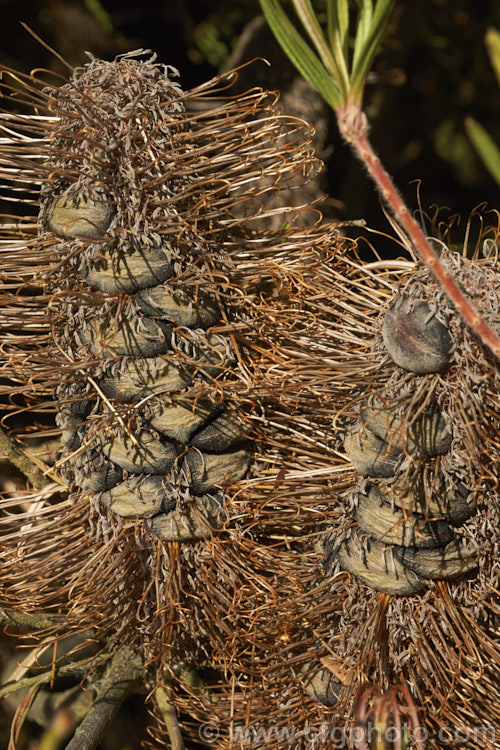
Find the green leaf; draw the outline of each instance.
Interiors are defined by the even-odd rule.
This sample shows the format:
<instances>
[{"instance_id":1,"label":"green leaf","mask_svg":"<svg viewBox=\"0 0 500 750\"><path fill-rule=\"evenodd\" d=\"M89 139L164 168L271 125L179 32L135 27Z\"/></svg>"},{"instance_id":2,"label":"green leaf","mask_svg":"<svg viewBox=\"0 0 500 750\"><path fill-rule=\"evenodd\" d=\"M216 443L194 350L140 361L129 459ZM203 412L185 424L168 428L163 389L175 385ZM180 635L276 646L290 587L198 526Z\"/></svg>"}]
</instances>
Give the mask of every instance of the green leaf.
<instances>
[{"instance_id":1,"label":"green leaf","mask_svg":"<svg viewBox=\"0 0 500 750\"><path fill-rule=\"evenodd\" d=\"M336 33L342 45L345 57L346 57L349 26L349 11L348 0L327 0L327 13L328 33L330 41Z\"/></svg>"},{"instance_id":2,"label":"green leaf","mask_svg":"<svg viewBox=\"0 0 500 750\"><path fill-rule=\"evenodd\" d=\"M295 10L303 25L310 39L315 46L326 68L333 69L333 62L332 57L314 10L311 4L310 0L292 0Z\"/></svg>"},{"instance_id":3,"label":"green leaf","mask_svg":"<svg viewBox=\"0 0 500 750\"><path fill-rule=\"evenodd\" d=\"M357 64L360 57L363 53L363 48L366 40L370 32L371 21L373 12L372 0L362 0L361 9L357 24L356 34L354 46L353 65L353 70Z\"/></svg>"},{"instance_id":4,"label":"green leaf","mask_svg":"<svg viewBox=\"0 0 500 750\"><path fill-rule=\"evenodd\" d=\"M485 39L492 66L495 72L499 84L500 86L500 33L495 29L491 28L487 31Z\"/></svg>"},{"instance_id":5,"label":"green leaf","mask_svg":"<svg viewBox=\"0 0 500 750\"><path fill-rule=\"evenodd\" d=\"M349 37L349 13L348 0L327 0L327 31L331 49L334 55L342 58L344 63L346 80L348 80L347 64L349 51L348 47Z\"/></svg>"},{"instance_id":6,"label":"green leaf","mask_svg":"<svg viewBox=\"0 0 500 750\"><path fill-rule=\"evenodd\" d=\"M348 70L349 50L349 0L326 0L327 18L327 39L323 32L312 5L312 0L292 0L293 5L317 53L306 42L283 10L281 0L260 0L263 11L272 30L282 47L303 76L318 90L327 102L337 111L349 101L360 104L366 78L390 18L396 0L356 0L360 13L357 22L351 75Z\"/></svg>"},{"instance_id":7,"label":"green leaf","mask_svg":"<svg viewBox=\"0 0 500 750\"><path fill-rule=\"evenodd\" d=\"M365 81L371 67L374 58L378 50L381 40L389 22L395 2L395 0L377 0L376 6L373 16L370 21L370 27L369 32L359 49L355 51L351 76L351 96L354 100L361 99Z\"/></svg>"},{"instance_id":8,"label":"green leaf","mask_svg":"<svg viewBox=\"0 0 500 750\"><path fill-rule=\"evenodd\" d=\"M279 0L260 0L263 11L271 29L285 52L299 71L323 97L330 106L335 109L339 108L343 102L343 98L335 81L325 68L319 59L304 40L282 9Z\"/></svg>"},{"instance_id":9,"label":"green leaf","mask_svg":"<svg viewBox=\"0 0 500 750\"><path fill-rule=\"evenodd\" d=\"M310 39L314 45L325 67L334 77L344 99L347 99L349 84L349 79L346 64L343 55L342 49L338 47L332 50L329 47L315 13L310 0L292 0L295 10L303 25Z\"/></svg>"},{"instance_id":10,"label":"green leaf","mask_svg":"<svg viewBox=\"0 0 500 750\"><path fill-rule=\"evenodd\" d=\"M342 41L348 42L349 18L349 7L348 0L337 0L336 4L339 30Z\"/></svg>"},{"instance_id":11,"label":"green leaf","mask_svg":"<svg viewBox=\"0 0 500 750\"><path fill-rule=\"evenodd\" d=\"M467 133L471 141L482 160L485 166L489 171L496 182L500 185L500 150L494 141L485 129L471 117L465 119L465 125Z\"/></svg>"}]
</instances>

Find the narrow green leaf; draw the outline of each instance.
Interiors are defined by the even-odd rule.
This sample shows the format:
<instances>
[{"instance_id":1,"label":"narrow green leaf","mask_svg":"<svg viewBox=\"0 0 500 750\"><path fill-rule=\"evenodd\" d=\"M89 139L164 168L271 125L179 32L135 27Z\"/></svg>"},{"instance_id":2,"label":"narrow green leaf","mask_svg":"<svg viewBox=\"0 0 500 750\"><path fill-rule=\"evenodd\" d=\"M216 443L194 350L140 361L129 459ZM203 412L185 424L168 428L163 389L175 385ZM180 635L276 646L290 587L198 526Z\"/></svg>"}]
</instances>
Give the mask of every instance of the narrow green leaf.
<instances>
[{"instance_id":1,"label":"narrow green leaf","mask_svg":"<svg viewBox=\"0 0 500 750\"><path fill-rule=\"evenodd\" d=\"M295 10L305 29L309 37L316 49L325 67L335 78L342 94L345 100L347 98L349 83L349 79L347 71L347 66L343 57L342 48L336 47L333 51L329 47L315 13L310 0L292 0Z\"/></svg>"},{"instance_id":2,"label":"narrow green leaf","mask_svg":"<svg viewBox=\"0 0 500 750\"><path fill-rule=\"evenodd\" d=\"M348 55L349 12L348 0L327 0L327 18L328 36L332 50L340 44L344 59L347 63Z\"/></svg>"},{"instance_id":3,"label":"narrow green leaf","mask_svg":"<svg viewBox=\"0 0 500 750\"><path fill-rule=\"evenodd\" d=\"M363 53L363 48L366 40L370 32L373 10L372 0L362 0L362 4L357 22L356 36L355 37L353 59L353 68L356 66L360 57Z\"/></svg>"},{"instance_id":4,"label":"narrow green leaf","mask_svg":"<svg viewBox=\"0 0 500 750\"><path fill-rule=\"evenodd\" d=\"M271 29L287 55L300 72L323 97L328 104L334 109L338 109L343 104L343 99L334 80L328 73L318 58L303 39L282 9L278 0L260 0L262 9Z\"/></svg>"},{"instance_id":5,"label":"narrow green leaf","mask_svg":"<svg viewBox=\"0 0 500 750\"><path fill-rule=\"evenodd\" d=\"M467 133L472 143L477 151L485 166L498 184L500 185L500 150L494 141L485 129L471 117L465 119L465 125Z\"/></svg>"},{"instance_id":6,"label":"narrow green leaf","mask_svg":"<svg viewBox=\"0 0 500 750\"><path fill-rule=\"evenodd\" d=\"M377 0L377 2L370 26L370 31L359 51L357 58L353 59L353 63L351 75L351 96L353 100L358 100L361 98L366 78L369 72L374 58L378 50L381 40L389 22L395 2L395 0Z\"/></svg>"},{"instance_id":7,"label":"narrow green leaf","mask_svg":"<svg viewBox=\"0 0 500 750\"><path fill-rule=\"evenodd\" d=\"M327 69L334 67L334 62L314 10L311 4L310 0L292 0L295 9L310 39L315 46L318 53L322 59L323 63Z\"/></svg>"},{"instance_id":8,"label":"narrow green leaf","mask_svg":"<svg viewBox=\"0 0 500 750\"><path fill-rule=\"evenodd\" d=\"M495 72L499 84L500 86L500 33L495 29L491 28L487 31L485 39L492 66Z\"/></svg>"},{"instance_id":9,"label":"narrow green leaf","mask_svg":"<svg viewBox=\"0 0 500 750\"><path fill-rule=\"evenodd\" d=\"M348 0L337 0L336 4L337 8L338 22L340 35L342 42L348 41L349 21L349 7Z\"/></svg>"}]
</instances>

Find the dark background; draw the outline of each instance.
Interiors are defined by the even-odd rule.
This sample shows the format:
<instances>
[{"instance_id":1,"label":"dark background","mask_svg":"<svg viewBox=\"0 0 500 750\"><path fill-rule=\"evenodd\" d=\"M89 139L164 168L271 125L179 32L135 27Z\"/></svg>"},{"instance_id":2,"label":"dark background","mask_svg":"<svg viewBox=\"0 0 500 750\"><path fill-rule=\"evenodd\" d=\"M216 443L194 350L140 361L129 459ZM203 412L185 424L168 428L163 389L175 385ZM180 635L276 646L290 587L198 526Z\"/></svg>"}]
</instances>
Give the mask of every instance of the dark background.
<instances>
[{"instance_id":1,"label":"dark background","mask_svg":"<svg viewBox=\"0 0 500 750\"><path fill-rule=\"evenodd\" d=\"M489 26L500 28L500 2L476 0L421 0L415 3L399 3L367 89L366 108L372 123L372 142L412 209L417 208L417 180L424 210L436 204L466 218L474 207L485 201L491 209L499 206L499 189L474 152L464 131L464 118L469 114L483 124L500 144L499 89L485 49L484 34ZM223 68L247 23L260 14L258 0L145 0L141 3L123 0L1 0L1 62L25 72L38 65L64 70L58 61L25 32L18 21L23 20L73 65L85 62L85 49L110 60L117 53L140 47L156 50L160 62L170 63L179 68L184 89L199 84ZM338 138L333 117L329 121L327 169L325 187L331 198L325 212L339 219L365 219L371 227L389 230L378 200L363 171ZM283 90L292 74L285 64L279 64L269 80ZM266 40L259 54L272 57L272 50ZM256 69L256 83L264 83Z\"/></svg>"}]
</instances>

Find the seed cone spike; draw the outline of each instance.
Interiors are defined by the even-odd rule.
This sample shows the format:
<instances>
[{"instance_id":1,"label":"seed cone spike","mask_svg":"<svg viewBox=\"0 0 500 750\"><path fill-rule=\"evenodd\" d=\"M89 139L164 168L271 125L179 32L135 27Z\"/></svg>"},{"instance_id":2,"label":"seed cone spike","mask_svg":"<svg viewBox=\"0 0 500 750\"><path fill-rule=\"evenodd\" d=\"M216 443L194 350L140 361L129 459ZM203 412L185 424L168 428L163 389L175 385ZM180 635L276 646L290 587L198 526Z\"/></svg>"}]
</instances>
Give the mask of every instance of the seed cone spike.
<instances>
[{"instance_id":1,"label":"seed cone spike","mask_svg":"<svg viewBox=\"0 0 500 750\"><path fill-rule=\"evenodd\" d=\"M110 63L95 60L75 72L67 85L37 93L37 107L48 115L6 115L2 123L8 139L1 156L7 192L13 179L34 195L30 218L4 226L3 261L3 392L13 400L11 426L18 410L56 412L65 445L53 468L62 489L31 503L28 515L16 496L3 502L2 600L11 606L31 610L57 608L65 613L63 631L89 628L111 650L124 642L141 653L154 681L166 674L174 681L183 663L230 670L235 676L248 662L234 643L234 618L248 619L252 636L253 606L277 597L263 560L255 567L245 561L238 528L253 525L252 488L241 500L231 499L246 474L256 474L258 444L253 429L263 420L265 404L255 400L267 389L250 382L244 338L252 308L274 287L274 267L294 248L298 275L339 240L337 229L301 231L259 237L253 230L259 216L248 215L247 226L231 217L231 207L275 187L297 172L312 173L318 168L310 149L308 125L276 115L269 95L257 91L189 115L189 102L220 93L217 81L185 94L173 80L173 70L130 54ZM169 427L153 417L176 414ZM220 722L230 723L221 697ZM181 407L192 416L178 422ZM27 77L25 96L36 82ZM275 345L265 338L258 341L267 348ZM266 186L259 186L265 165Z\"/></svg>"},{"instance_id":2,"label":"seed cone spike","mask_svg":"<svg viewBox=\"0 0 500 750\"><path fill-rule=\"evenodd\" d=\"M271 417L277 428L265 459L278 453L269 494L284 504L275 516L263 482L264 503L258 529L270 526L276 536L284 527L284 509L295 496L296 534L308 534L298 519L306 504L297 497L297 484L310 486L316 503L326 490L324 511L329 513L326 559L316 556L305 541L300 575L297 560L290 573L303 584L302 594L310 607L295 619L292 606L262 620L279 623L285 610L292 640L284 646L278 635L279 653L269 647L271 636L260 643L260 654L273 678L279 673L285 694L291 697L300 687L299 670L313 664L326 643L350 675L342 689L337 706L323 714L341 723L340 713L349 703L357 670L387 688L400 672L412 687L417 703L425 706L446 689L446 726L458 727L468 723L463 696L481 721L489 722L484 696L478 703L469 682L469 669L459 665L462 637L469 641L468 654L475 648L474 664L484 672L494 716L500 710L494 672L498 669L497 625L498 607L496 592L485 587L484 573L496 590L496 567L498 499L494 467L497 461L498 403L495 360L481 348L448 307L440 308L454 341L455 354L446 371L422 375L399 368L386 351L381 332L385 312L397 296L410 290L413 297L434 302L436 291L428 274L419 266L381 269L381 263L364 265L356 261L354 250L346 248L342 257L318 267L310 294L298 294L289 265L282 289L291 283L301 314L300 337L296 331L296 321L276 313L281 302L271 299L260 309L261 321L274 319L275 332L265 331L279 344L272 349L254 344L261 357L253 356L251 364L267 384L267 391L282 396ZM474 567L465 555L461 576L455 566L441 570L445 583L422 578L414 595L383 594L387 573L373 586L341 569L338 550L352 536L359 483L352 468L343 457L340 431L378 429L383 422L402 456L392 478L369 477L383 501L395 508L394 527L401 521L401 511L420 514L421 524L454 522L456 538L466 536L479 551ZM490 299L498 274L493 251L489 257L475 256L470 260L451 254L445 258L487 315L495 315L496 301ZM445 722L440 718L438 698L424 720L435 736ZM314 316L320 290L329 289L328 315ZM420 429L429 412L440 431ZM447 671L448 653L458 682L451 688ZM435 557L450 537L437 535ZM295 726L299 716L291 708L286 725ZM440 666L433 668L432 649L440 654ZM327 577L320 577L317 566L325 561ZM290 678L289 669L295 657L299 669ZM442 450L436 451L436 435L443 434ZM371 535L383 545L378 525ZM255 645L252 651L253 666L260 655ZM290 311L290 297L282 301L283 310ZM294 452L295 466L283 471ZM296 607L302 595L289 594ZM486 747L491 734L476 746ZM255 325L251 331L261 333L264 326ZM477 390L478 381L484 386L481 397ZM470 509L466 514L463 494ZM484 603L478 608L476 596ZM316 704L314 710L327 711Z\"/></svg>"},{"instance_id":3,"label":"seed cone spike","mask_svg":"<svg viewBox=\"0 0 500 750\"><path fill-rule=\"evenodd\" d=\"M279 183L295 171L313 169L306 125L278 118L263 93L253 92L210 109L189 110L189 102L219 95L217 80L188 93L172 82L172 70L130 55L109 64L94 60L65 87L37 95L38 114L4 116L0 160L6 181L15 177L34 204L19 202L22 215L2 227L2 389L12 405L5 421L15 437L16 411L45 416L48 410L80 419L58 429L76 429L75 439L50 468L60 483L2 500L1 603L25 611L56 610L66 616L52 634L91 627L110 651L125 643L143 656L149 690L159 684L186 720L185 741L199 746L199 727L209 716L220 732L220 746L238 746L246 728L282 728L264 746L313 748L324 723L344 731L360 680L387 687L406 681L435 747L438 728L492 723L498 719L498 491L498 396L496 364L442 298L426 270L408 261L361 263L355 247L332 224L259 235L257 216L242 225L231 218L231 202L259 191L263 162ZM372 485L376 499L394 508L397 518L419 514L422 525L449 520L456 538L468 538L478 551L476 568L436 580L420 579L413 595L386 593L341 567L339 550L354 538L384 544L377 529L360 532L355 520L357 497ZM428 305L449 332L454 354L439 372L422 374L399 367L385 347L382 332L385 314L402 295ZM239 479L222 470L230 483L206 492L195 488L186 453L198 450L221 468L232 451L206 442L223 414L238 417L233 452L246 451L251 465ZM343 447L344 434L367 431L385 421L398 456L393 475L360 478ZM469 258L446 252L444 259L486 318L494 319L498 309L498 272L493 242L488 255ZM181 288L193 301L183 325L150 308L170 295L144 293L135 270L160 248L165 254L165 279L156 278L152 287ZM151 321L171 326L167 353L108 354L115 341L106 334L119 319L128 319L131 344ZM415 438L428 410L442 418L447 450L438 454ZM338 687L338 701L322 701L308 689L320 663L330 670ZM116 438L128 457L147 453L148 471L133 473L109 459ZM113 205L111 222L86 233L80 207ZM72 203L76 221L51 229L45 217L59 196ZM159 443L179 450L165 474L148 473ZM190 404L193 421L178 420L167 435L162 417ZM100 314L109 322L89 345L80 334ZM129 257L135 258L126 292L112 287ZM168 744L168 732L160 717L153 736L156 748ZM281 128L298 130L294 145L276 140ZM446 489L446 503L430 503L437 487ZM210 300L205 318L192 315L204 299ZM136 486L139 514L127 515ZM335 736L328 735L323 746L334 747ZM122 504L113 512L113 491ZM198 447L188 441L204 432Z\"/></svg>"}]
</instances>

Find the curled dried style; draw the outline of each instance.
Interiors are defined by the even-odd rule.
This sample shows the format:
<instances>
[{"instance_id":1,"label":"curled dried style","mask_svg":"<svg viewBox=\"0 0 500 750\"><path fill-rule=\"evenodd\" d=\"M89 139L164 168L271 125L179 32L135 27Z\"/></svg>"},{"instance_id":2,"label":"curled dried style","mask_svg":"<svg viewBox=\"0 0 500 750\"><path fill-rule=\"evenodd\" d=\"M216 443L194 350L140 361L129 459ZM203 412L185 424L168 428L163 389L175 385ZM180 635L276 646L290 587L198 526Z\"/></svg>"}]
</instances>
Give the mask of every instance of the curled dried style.
<instances>
[{"instance_id":1,"label":"curled dried style","mask_svg":"<svg viewBox=\"0 0 500 750\"><path fill-rule=\"evenodd\" d=\"M93 59L61 86L41 89L34 78L13 74L15 101L27 103L30 113L3 115L0 160L9 198L33 215L12 217L2 227L2 393L9 398L3 423L15 436L21 414L55 412L62 448L46 475L55 481L36 492L4 493L1 602L15 611L46 613L42 643L72 634L98 642L103 655L114 659L125 647L142 660L142 676L160 711L154 747L183 746L172 725L172 704L183 714L183 738L199 744L198 723L210 716L227 745L252 741L251 729L275 727L267 746L313 748L326 723L343 728L360 684L408 685L416 701L430 709L422 719L430 729L498 719L499 550L497 469L500 425L496 362L471 334L422 266L408 261L361 263L355 247L331 225L257 233L267 193L301 172L305 178L317 171L307 124L277 114L271 95L257 90L232 98L226 92L231 75L184 93L175 81L175 70L134 52L109 63ZM470 259L443 250L443 257L485 318L494 326L500 306L495 234L482 258L478 248ZM338 746L333 732L323 737L325 747Z\"/></svg>"}]
</instances>

